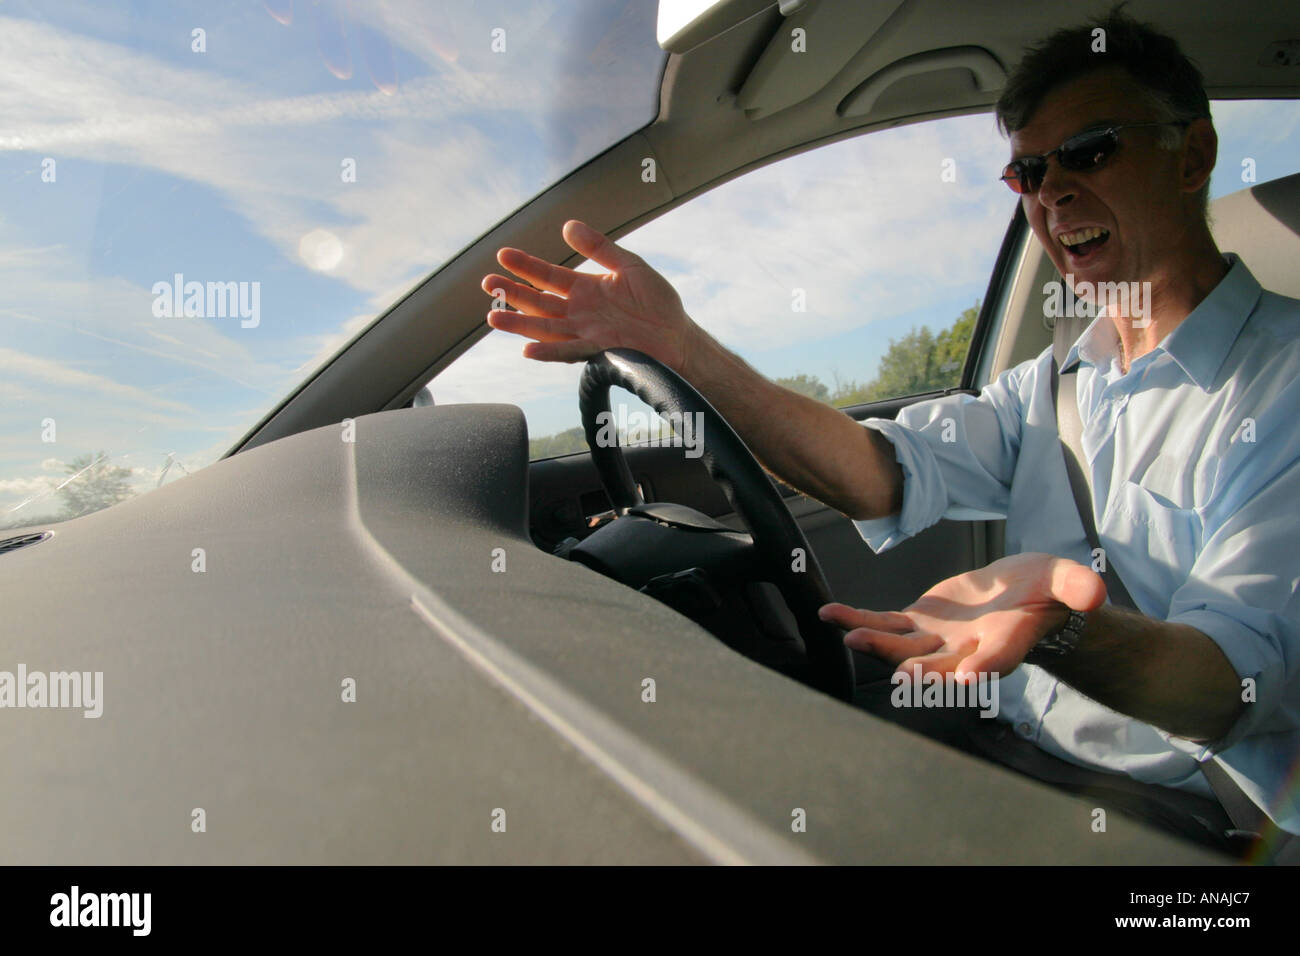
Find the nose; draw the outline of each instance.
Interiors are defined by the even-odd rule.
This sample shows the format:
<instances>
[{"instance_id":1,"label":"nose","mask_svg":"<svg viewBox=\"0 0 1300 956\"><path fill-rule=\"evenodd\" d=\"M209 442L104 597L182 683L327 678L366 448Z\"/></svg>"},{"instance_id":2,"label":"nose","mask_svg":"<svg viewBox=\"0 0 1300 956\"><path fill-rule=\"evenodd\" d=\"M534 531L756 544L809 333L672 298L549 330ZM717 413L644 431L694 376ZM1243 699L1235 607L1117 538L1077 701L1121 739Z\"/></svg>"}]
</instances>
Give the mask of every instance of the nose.
<instances>
[{"instance_id":1,"label":"nose","mask_svg":"<svg viewBox=\"0 0 1300 956\"><path fill-rule=\"evenodd\" d=\"M1074 174L1060 166L1058 162L1049 160L1043 179L1035 195L1039 203L1046 208L1054 208L1062 206L1071 201L1075 195Z\"/></svg>"}]
</instances>

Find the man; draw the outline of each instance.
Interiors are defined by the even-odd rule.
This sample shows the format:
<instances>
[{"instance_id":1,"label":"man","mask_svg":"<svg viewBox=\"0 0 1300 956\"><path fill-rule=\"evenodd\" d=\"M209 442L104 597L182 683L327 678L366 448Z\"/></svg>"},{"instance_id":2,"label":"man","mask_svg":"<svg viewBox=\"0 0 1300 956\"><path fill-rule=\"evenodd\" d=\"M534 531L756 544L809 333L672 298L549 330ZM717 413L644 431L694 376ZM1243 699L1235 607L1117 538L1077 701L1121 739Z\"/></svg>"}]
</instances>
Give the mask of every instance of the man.
<instances>
[{"instance_id":1,"label":"man","mask_svg":"<svg viewBox=\"0 0 1300 956\"><path fill-rule=\"evenodd\" d=\"M861 422L764 379L693 323L672 287L644 262L579 221L564 224L569 246L611 271L603 276L582 275L508 248L498 261L534 288L496 274L485 277L484 290L503 289L512 311L489 312L491 326L527 336L526 358L573 362L616 346L641 350L679 372L714 404L772 473L854 519L871 547L881 551L946 517L1007 516L1007 559L942 582L901 613L827 605L821 615L849 630L845 642L913 673L1000 674L1001 717L1022 740L1071 765L1213 799L1200 763L1217 756L1230 781L1285 830L1300 833L1300 811L1286 785L1300 745L1300 613L1291 516L1300 492L1300 383L1299 302L1261 291L1242 262L1217 250L1206 221L1206 198L1218 144L1199 74L1173 41L1117 12L1093 23L1057 33L1025 57L997 105L998 120L1010 137L1012 160L1005 173L1040 244L1077 289L1122 282L1149 292L1149 302L1113 300L1071 348L1060 372L1077 371L1077 388L1058 397L1077 402L1102 549L1120 571L1139 611L1114 606L1079 528L1055 425L1051 349L1002 375L978 396L952 396L910 406L897 419ZM959 441L942 440L954 424Z\"/></svg>"}]
</instances>

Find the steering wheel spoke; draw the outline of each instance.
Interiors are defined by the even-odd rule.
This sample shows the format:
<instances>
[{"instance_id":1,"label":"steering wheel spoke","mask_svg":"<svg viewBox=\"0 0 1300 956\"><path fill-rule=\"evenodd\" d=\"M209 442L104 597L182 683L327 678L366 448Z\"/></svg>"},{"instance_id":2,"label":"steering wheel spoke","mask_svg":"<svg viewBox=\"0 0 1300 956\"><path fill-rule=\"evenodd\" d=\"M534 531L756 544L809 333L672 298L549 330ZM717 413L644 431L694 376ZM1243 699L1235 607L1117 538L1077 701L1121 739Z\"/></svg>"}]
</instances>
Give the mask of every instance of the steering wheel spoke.
<instances>
[{"instance_id":1,"label":"steering wheel spoke","mask_svg":"<svg viewBox=\"0 0 1300 956\"><path fill-rule=\"evenodd\" d=\"M769 580L779 588L795 619L806 651L808 684L841 699L851 701L854 688L852 656L838 627L819 620L818 609L832 600L827 582L806 538L769 476L733 429L697 390L669 368L638 351L617 348L590 358L581 379L579 397L583 425L595 465L619 518L609 528L626 519L677 522L696 525L713 520L680 505L644 502L619 444L601 440L601 422L609 420L611 386L625 388L670 422L703 420L699 435L692 436L702 443L702 460L713 479L717 481L752 535L756 580ZM713 521L717 528L695 528L694 535L738 534Z\"/></svg>"}]
</instances>

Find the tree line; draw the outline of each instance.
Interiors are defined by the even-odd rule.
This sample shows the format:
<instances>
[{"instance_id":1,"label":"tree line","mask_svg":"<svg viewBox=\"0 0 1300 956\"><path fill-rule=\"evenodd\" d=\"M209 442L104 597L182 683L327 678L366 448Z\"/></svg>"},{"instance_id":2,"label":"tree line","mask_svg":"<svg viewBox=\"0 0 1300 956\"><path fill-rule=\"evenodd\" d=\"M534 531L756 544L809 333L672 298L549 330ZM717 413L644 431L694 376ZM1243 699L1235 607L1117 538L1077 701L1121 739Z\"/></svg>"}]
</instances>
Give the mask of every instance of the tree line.
<instances>
[{"instance_id":1,"label":"tree line","mask_svg":"<svg viewBox=\"0 0 1300 956\"><path fill-rule=\"evenodd\" d=\"M130 469L111 464L107 452L101 451L95 454L84 454L65 464L64 471L71 477L56 492L62 508L59 514L34 515L25 513L0 514L0 528L14 528L69 519L100 510L134 496L135 492L130 483L132 473Z\"/></svg>"},{"instance_id":2,"label":"tree line","mask_svg":"<svg viewBox=\"0 0 1300 956\"><path fill-rule=\"evenodd\" d=\"M950 388L958 384L980 306L979 302L962 312L951 326L936 333L923 325L891 341L873 378L865 382L836 378L828 385L815 375L804 373L774 379L778 385L838 408ZM130 470L112 465L106 452L82 455L63 466L68 476L77 475L57 491L63 512L56 516L0 515L0 529L76 517L114 504L133 496ZM529 440L530 458L537 459L588 451L584 430L579 426ZM672 434L664 422L655 422L656 431L620 429L620 444L630 444Z\"/></svg>"},{"instance_id":3,"label":"tree line","mask_svg":"<svg viewBox=\"0 0 1300 956\"><path fill-rule=\"evenodd\" d=\"M815 375L804 373L774 379L776 384L838 408L945 389L959 385L961 373L980 308L978 300L973 306L964 310L951 326L934 334L927 326L915 328L901 338L891 338L889 346L881 360L875 377L866 381L836 379L828 385ZM588 451L583 427L579 426L530 440L530 458L535 459ZM620 432L620 444L648 439L650 435L626 435Z\"/></svg>"}]
</instances>

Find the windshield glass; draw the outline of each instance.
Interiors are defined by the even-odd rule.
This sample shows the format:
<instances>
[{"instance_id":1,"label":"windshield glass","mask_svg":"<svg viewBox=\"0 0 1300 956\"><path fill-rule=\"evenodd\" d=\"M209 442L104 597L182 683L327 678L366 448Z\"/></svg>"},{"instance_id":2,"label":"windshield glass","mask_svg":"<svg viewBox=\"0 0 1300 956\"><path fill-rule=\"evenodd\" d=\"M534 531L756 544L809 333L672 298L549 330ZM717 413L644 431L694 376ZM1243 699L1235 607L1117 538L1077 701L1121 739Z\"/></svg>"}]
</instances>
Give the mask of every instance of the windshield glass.
<instances>
[{"instance_id":1,"label":"windshield glass","mask_svg":"<svg viewBox=\"0 0 1300 956\"><path fill-rule=\"evenodd\" d=\"M435 2L428 0L267 0L230 4L177 0L116 4L9 0L0 9L0 174L5 184L0 224L0 528L47 522L93 511L202 467L218 458L288 392L422 278L545 187L654 118L664 53L655 45L654 3L599 0Z\"/></svg>"}]
</instances>

